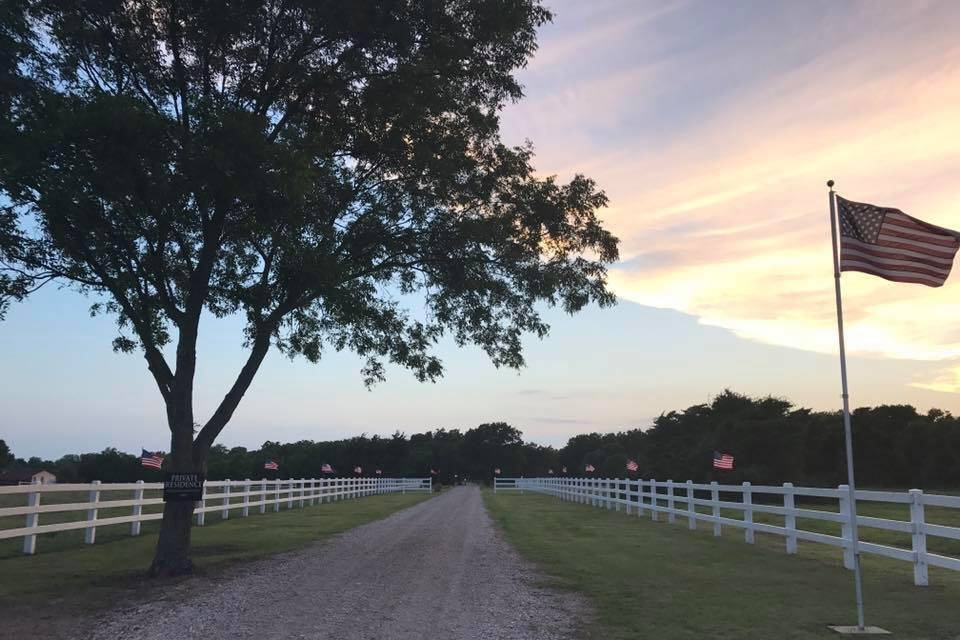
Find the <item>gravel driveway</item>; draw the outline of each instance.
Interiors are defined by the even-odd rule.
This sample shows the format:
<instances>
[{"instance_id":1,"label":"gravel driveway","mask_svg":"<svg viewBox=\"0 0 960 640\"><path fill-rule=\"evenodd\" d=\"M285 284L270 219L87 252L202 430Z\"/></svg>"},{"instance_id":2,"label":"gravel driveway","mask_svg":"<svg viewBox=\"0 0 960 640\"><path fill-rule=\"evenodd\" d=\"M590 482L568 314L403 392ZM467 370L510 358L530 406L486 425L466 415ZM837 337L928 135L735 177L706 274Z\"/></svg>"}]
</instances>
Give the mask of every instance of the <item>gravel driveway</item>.
<instances>
[{"instance_id":1,"label":"gravel driveway","mask_svg":"<svg viewBox=\"0 0 960 640\"><path fill-rule=\"evenodd\" d=\"M459 487L422 503L301 550L254 563L217 580L198 578L177 589L176 597L119 608L98 622L93 639L136 638L140 640L266 638L353 640L527 640L571 638L584 607L576 597L544 588L539 577L502 538L483 507L480 491L474 487Z\"/></svg>"}]
</instances>

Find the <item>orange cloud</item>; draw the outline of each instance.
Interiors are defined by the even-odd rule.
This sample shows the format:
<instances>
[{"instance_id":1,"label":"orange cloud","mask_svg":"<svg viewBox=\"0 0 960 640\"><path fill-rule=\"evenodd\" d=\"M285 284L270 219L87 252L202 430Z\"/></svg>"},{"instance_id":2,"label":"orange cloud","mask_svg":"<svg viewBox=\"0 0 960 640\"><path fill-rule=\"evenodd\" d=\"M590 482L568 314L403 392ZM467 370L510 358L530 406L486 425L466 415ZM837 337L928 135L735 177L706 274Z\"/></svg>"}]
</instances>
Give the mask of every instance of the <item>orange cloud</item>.
<instances>
[{"instance_id":1,"label":"orange cloud","mask_svg":"<svg viewBox=\"0 0 960 640\"><path fill-rule=\"evenodd\" d=\"M597 123L617 122L627 105L648 113L665 83L675 82L693 54L636 59L635 65L561 87L540 89L506 115L508 122L537 123L536 130L552 132L544 145L537 136L539 169L566 176L577 170L597 179L613 199L605 221L623 239L623 261L610 275L617 294L637 303L680 310L751 340L826 353L836 352L834 297L825 180L835 178L840 192L855 199L896 207L936 224L960 229L960 53L956 38L960 15L926 3L884 5L883 29L866 29L854 37L831 40L814 35L808 59L714 102L705 94L702 117L676 121L668 114L646 124L660 132L658 146L646 146L643 128L612 138L584 132ZM960 273L942 289L890 283L859 273L843 276L848 351L860 355L934 361L960 357ZM915 387L936 390L960 390L960 369L953 369L936 380L914 382ZM564 63L564 51L554 51L549 41L544 44L544 67ZM720 69L731 51L721 51L703 63ZM637 39L657 25L642 21L638 31L621 37ZM863 19L869 5L858 5L849 20ZM804 46L802 42L784 42L784 48ZM589 101L599 88L604 95Z\"/></svg>"}]
</instances>

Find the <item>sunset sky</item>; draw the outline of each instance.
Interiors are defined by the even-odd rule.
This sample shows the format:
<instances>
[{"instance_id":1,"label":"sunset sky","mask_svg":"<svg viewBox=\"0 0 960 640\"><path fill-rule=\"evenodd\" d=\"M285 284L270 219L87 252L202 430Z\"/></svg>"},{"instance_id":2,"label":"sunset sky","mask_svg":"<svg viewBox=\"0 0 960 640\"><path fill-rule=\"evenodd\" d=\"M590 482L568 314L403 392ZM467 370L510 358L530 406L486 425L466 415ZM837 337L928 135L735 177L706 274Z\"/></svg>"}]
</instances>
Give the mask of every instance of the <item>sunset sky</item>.
<instances>
[{"instance_id":1,"label":"sunset sky","mask_svg":"<svg viewBox=\"0 0 960 640\"><path fill-rule=\"evenodd\" d=\"M317 366L271 354L223 437L225 445L257 446L265 440L329 439L353 435L470 427L486 421L506 420L537 442L562 445L571 434L646 426L659 413L706 401L726 387L752 394L774 394L814 408L838 408L839 386L826 182L831 177L844 197L898 208L941 227L960 227L960 3L924 1L720 2L552 1L555 22L542 29L539 52L520 74L527 97L503 113L503 136L510 143L534 142L538 171L567 179L578 171L595 179L612 201L601 217L621 241L622 261L611 270L611 284L623 301L611 311L591 309L575 317L547 313L555 329L544 342L529 341L528 367L520 373L494 369L477 350L443 345L448 375L436 385L419 385L408 373L391 370L388 382L365 391L356 357L335 354ZM20 456L49 455L114 446L130 451L168 448L160 398L140 357L112 354L110 320L87 318L88 301L71 292L50 290L13 309L0 328L0 434ZM843 277L852 404L903 403L960 411L960 273L940 289L892 283L854 272ZM197 396L198 419L210 413L242 362L239 319L205 322Z\"/></svg>"}]
</instances>

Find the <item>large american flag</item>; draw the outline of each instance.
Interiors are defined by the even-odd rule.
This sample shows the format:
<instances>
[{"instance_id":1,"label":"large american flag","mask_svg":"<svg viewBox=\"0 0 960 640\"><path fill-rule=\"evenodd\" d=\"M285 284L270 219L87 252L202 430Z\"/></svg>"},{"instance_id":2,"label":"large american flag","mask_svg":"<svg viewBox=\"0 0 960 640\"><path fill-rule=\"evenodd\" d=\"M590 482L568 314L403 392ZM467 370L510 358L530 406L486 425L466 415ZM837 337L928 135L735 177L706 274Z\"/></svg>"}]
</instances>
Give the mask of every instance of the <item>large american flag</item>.
<instances>
[{"instance_id":1,"label":"large american flag","mask_svg":"<svg viewBox=\"0 0 960 640\"><path fill-rule=\"evenodd\" d=\"M841 242L840 271L859 271L897 282L916 283L937 287L943 285L950 272L954 257L960 247L960 235L956 232L932 225L912 217L897 209L850 201L837 196Z\"/></svg>"},{"instance_id":2,"label":"large american flag","mask_svg":"<svg viewBox=\"0 0 960 640\"><path fill-rule=\"evenodd\" d=\"M278 470L278 463L272 460L269 460L264 463L264 469L267 470Z\"/></svg>"},{"instance_id":3,"label":"large american flag","mask_svg":"<svg viewBox=\"0 0 960 640\"><path fill-rule=\"evenodd\" d=\"M630 472L637 472L639 468L638 464L637 462L633 460L629 460L627 464L626 465L626 469Z\"/></svg>"},{"instance_id":4,"label":"large american flag","mask_svg":"<svg viewBox=\"0 0 960 640\"><path fill-rule=\"evenodd\" d=\"M717 469L728 470L732 470L734 467L734 457L729 454L714 451L713 456L713 467Z\"/></svg>"},{"instance_id":5,"label":"large american flag","mask_svg":"<svg viewBox=\"0 0 960 640\"><path fill-rule=\"evenodd\" d=\"M160 469L164 459L160 452L149 452L142 448L141 463L142 466L156 469Z\"/></svg>"}]
</instances>

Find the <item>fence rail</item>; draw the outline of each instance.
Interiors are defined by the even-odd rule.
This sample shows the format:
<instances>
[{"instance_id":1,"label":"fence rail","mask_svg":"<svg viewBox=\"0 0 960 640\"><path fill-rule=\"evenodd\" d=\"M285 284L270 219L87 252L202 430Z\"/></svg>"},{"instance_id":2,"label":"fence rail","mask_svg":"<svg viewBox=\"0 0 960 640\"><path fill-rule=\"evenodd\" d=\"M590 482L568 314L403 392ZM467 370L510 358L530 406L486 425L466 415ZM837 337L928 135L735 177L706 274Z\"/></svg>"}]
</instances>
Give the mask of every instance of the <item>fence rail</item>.
<instances>
[{"instance_id":1,"label":"fence rail","mask_svg":"<svg viewBox=\"0 0 960 640\"><path fill-rule=\"evenodd\" d=\"M665 514L670 523L678 517L687 518L688 529L695 529L698 522L711 523L714 536L720 536L724 526L743 529L746 543L755 543L755 532L783 536L787 554L796 554L799 540L843 548L844 567L852 569L854 565L852 545L852 511L846 485L833 488L796 487L789 483L778 486L755 486L748 482L738 485L648 480L593 478L494 478L494 492L507 490L548 494L560 499L609 509L625 507L627 515L635 510L639 517L649 512L652 520L659 520L659 514ZM917 488L906 492L856 490L857 511L862 502L901 504L909 507L909 522L857 514L857 527L897 532L911 535L911 548L907 549L860 540L859 551L913 563L914 584L924 586L929 584L928 567L933 566L960 571L960 558L927 552L928 537L960 540L960 528L926 522L925 507L960 509L960 497L927 494ZM841 536L797 528L797 519L826 521L841 524ZM797 498L831 499L838 501L838 512L797 507ZM783 516L783 526L754 521L754 515L759 513ZM741 512L742 519L723 516L721 510ZM726 499L732 495L740 500Z\"/></svg>"},{"instance_id":2,"label":"fence rail","mask_svg":"<svg viewBox=\"0 0 960 640\"><path fill-rule=\"evenodd\" d=\"M26 494L25 506L0 507L0 518L25 517L24 527L0 528L0 540L23 537L23 554L36 553L37 536L48 533L83 529L85 544L95 544L97 528L130 523L130 536L140 535L141 523L161 519L162 512L143 513L143 508L162 505L162 483L104 483L95 481L81 484L35 484L0 487L0 497ZM341 478L209 481L204 484L203 497L193 508L197 525L204 525L207 513L220 513L222 519L229 519L231 511L239 511L242 518L248 516L252 508L265 514L269 505L278 512L283 504L290 508L380 494L432 491L432 478L375 478ZM79 512L86 511L86 519L43 524L39 521L42 514ZM87 492L86 502L48 502L48 497L70 492ZM130 515L111 517L97 517L103 510L130 507ZM116 496L117 492L128 493L128 497L104 500L104 495ZM155 497L145 497L148 491Z\"/></svg>"}]
</instances>

